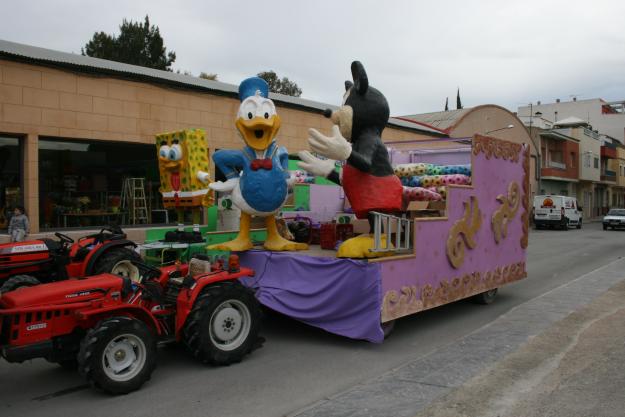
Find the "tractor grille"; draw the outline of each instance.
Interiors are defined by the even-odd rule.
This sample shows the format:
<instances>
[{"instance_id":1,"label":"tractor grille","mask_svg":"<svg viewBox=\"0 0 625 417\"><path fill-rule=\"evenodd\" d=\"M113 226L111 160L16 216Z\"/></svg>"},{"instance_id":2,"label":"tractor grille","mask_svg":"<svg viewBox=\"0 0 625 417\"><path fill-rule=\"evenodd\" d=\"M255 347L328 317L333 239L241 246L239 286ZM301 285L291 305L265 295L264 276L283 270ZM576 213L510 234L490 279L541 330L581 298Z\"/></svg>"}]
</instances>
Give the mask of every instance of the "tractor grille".
<instances>
[{"instance_id":1,"label":"tractor grille","mask_svg":"<svg viewBox=\"0 0 625 417\"><path fill-rule=\"evenodd\" d=\"M31 324L34 326L45 323L45 329L51 329L55 323L57 324L66 320L73 310L69 309L56 309L52 310L31 312L26 312L0 316L0 345L22 344L26 340L36 336L31 333L33 329L28 328ZM62 328L65 326L59 326Z\"/></svg>"}]
</instances>

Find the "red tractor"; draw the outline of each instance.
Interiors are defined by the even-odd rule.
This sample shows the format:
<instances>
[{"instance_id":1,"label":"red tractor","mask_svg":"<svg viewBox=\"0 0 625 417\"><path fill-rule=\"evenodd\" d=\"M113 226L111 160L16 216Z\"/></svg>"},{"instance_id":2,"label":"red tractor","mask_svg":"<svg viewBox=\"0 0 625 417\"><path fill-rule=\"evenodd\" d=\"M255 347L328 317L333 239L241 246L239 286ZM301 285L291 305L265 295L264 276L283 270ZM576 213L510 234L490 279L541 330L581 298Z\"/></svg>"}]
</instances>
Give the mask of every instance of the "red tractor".
<instances>
[{"instance_id":1,"label":"red tractor","mask_svg":"<svg viewBox=\"0 0 625 417\"><path fill-rule=\"evenodd\" d=\"M0 355L10 362L20 362L34 358L43 358L66 367L78 367L79 372L95 387L114 394L124 394L138 389L149 379L156 364L157 342L182 342L188 347L192 355L204 363L226 365L241 361L244 356L261 345L263 339L259 337L260 307L253 293L239 282L237 278L254 275L252 270L239 267L237 257L233 256L225 269L221 263L212 264L204 260L192 259L189 264L169 266L157 269L141 264L136 264L142 274L139 282L120 276L106 273L84 279L73 279L14 290L0 295Z\"/></svg>"},{"instance_id":2,"label":"red tractor","mask_svg":"<svg viewBox=\"0 0 625 417\"><path fill-rule=\"evenodd\" d=\"M106 272L137 278L139 272L132 262L141 262L141 257L133 249L137 245L128 239L120 227L107 227L97 233L82 237L76 242L68 236L57 232L55 234L59 240L45 239L5 244L0 244L0 293L7 292L22 286L30 286L45 282L57 281L69 278L82 277Z\"/></svg>"}]
</instances>

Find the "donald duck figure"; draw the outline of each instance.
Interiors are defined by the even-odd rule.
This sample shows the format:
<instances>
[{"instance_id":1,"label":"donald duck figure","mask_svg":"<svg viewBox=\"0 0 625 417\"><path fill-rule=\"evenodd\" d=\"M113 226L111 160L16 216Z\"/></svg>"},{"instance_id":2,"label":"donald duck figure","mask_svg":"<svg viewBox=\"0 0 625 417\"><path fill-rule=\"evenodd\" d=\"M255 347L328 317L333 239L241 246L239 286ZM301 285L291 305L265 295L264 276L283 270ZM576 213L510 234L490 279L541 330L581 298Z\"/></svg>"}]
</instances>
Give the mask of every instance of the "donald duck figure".
<instances>
[{"instance_id":1,"label":"donald duck figure","mask_svg":"<svg viewBox=\"0 0 625 417\"><path fill-rule=\"evenodd\" d=\"M264 246L267 250L279 251L302 250L307 248L307 244L292 242L282 237L278 232L275 215L282 208L287 196L289 175L288 170L288 153L284 147L278 147L275 138L281 123L273 102L268 97L268 84L262 78L253 77L245 80L239 85L239 97L241 101L235 125L246 145L242 150L220 150L214 153L213 158L215 164L225 175L228 180L210 183L210 188L219 192L232 192L232 203L241 209L240 230L236 239L221 244L211 245L208 249L236 251L245 251L254 247L250 238L250 225L252 216L265 217L267 236Z\"/></svg>"}]
</instances>

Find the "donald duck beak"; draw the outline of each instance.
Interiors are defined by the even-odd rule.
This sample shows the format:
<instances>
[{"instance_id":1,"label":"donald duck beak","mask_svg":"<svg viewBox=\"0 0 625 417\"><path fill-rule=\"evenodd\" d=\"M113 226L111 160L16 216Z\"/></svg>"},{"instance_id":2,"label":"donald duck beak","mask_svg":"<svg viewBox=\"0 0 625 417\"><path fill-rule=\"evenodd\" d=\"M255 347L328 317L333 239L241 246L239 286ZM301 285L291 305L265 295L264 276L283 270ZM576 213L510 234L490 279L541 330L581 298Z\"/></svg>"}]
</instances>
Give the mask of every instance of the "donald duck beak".
<instances>
[{"instance_id":1,"label":"donald duck beak","mask_svg":"<svg viewBox=\"0 0 625 417\"><path fill-rule=\"evenodd\" d=\"M235 123L236 126L241 135L248 146L255 150L261 151L267 149L275 137L281 125L281 119L276 113L274 115L266 119L262 117L256 117L249 119L238 118Z\"/></svg>"}]
</instances>

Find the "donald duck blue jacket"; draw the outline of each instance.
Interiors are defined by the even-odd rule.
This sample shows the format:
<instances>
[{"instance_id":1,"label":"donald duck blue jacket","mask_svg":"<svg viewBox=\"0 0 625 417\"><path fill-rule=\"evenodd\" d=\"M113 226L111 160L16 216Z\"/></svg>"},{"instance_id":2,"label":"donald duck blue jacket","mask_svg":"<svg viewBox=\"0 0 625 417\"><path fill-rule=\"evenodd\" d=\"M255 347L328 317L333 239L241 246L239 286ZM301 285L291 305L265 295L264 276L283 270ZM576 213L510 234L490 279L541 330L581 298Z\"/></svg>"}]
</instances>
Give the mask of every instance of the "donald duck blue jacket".
<instances>
[{"instance_id":1,"label":"donald duck blue jacket","mask_svg":"<svg viewBox=\"0 0 625 417\"><path fill-rule=\"evenodd\" d=\"M265 158L258 158L256 151L247 145L241 150L220 150L214 154L213 159L215 164L224 174L228 180L239 178L238 185L234 187L232 199L235 205L248 214L257 215L267 215L272 214L279 210L287 197L288 161L288 153L284 147L279 147L273 140L264 152Z\"/></svg>"}]
</instances>

